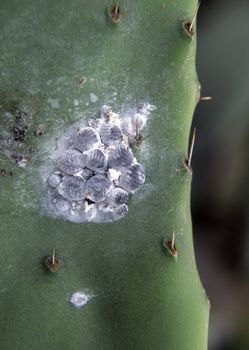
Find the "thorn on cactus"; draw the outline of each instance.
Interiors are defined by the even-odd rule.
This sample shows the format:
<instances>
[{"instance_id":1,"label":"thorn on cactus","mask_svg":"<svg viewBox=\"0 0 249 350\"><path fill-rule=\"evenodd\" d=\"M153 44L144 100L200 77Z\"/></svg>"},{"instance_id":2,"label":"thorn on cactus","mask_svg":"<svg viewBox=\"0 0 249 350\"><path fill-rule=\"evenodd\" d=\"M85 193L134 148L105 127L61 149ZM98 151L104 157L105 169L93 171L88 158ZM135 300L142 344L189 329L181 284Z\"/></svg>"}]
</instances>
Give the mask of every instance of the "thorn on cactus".
<instances>
[{"instance_id":1,"label":"thorn on cactus","mask_svg":"<svg viewBox=\"0 0 249 350\"><path fill-rule=\"evenodd\" d=\"M135 130L135 135L132 135L126 131L126 135L131 139L129 140L132 146L134 146L134 145L138 147L148 138L149 138L149 135L145 136L141 133L140 128L138 122L136 122L135 124L134 122Z\"/></svg>"},{"instance_id":2,"label":"thorn on cactus","mask_svg":"<svg viewBox=\"0 0 249 350\"><path fill-rule=\"evenodd\" d=\"M192 176L193 171L192 170L191 164L193 152L195 141L196 132L196 128L194 128L193 135L192 134L192 139L191 143L188 157L183 160L183 165L185 169L186 169L190 176L191 174Z\"/></svg>"},{"instance_id":3,"label":"thorn on cactus","mask_svg":"<svg viewBox=\"0 0 249 350\"><path fill-rule=\"evenodd\" d=\"M121 17L121 12L119 3L118 2L112 6L108 9L108 15L110 19L111 19L114 24L118 23Z\"/></svg>"},{"instance_id":4,"label":"thorn on cactus","mask_svg":"<svg viewBox=\"0 0 249 350\"><path fill-rule=\"evenodd\" d=\"M60 259L56 256L55 249L53 249L52 256L48 256L45 261L45 264L48 270L53 273L58 271L59 268L61 263Z\"/></svg>"},{"instance_id":5,"label":"thorn on cactus","mask_svg":"<svg viewBox=\"0 0 249 350\"><path fill-rule=\"evenodd\" d=\"M195 33L194 28L194 26L196 22L198 10L199 10L200 2L199 2L196 9L192 19L190 20L192 21L184 21L183 24L183 30L186 35L190 38L193 39Z\"/></svg>"},{"instance_id":6,"label":"thorn on cactus","mask_svg":"<svg viewBox=\"0 0 249 350\"><path fill-rule=\"evenodd\" d=\"M206 304L207 302L208 307L210 307L210 301L208 297L205 289L203 287L203 293L205 298Z\"/></svg>"},{"instance_id":7,"label":"thorn on cactus","mask_svg":"<svg viewBox=\"0 0 249 350\"><path fill-rule=\"evenodd\" d=\"M164 240L163 245L166 249L170 255L176 259L178 254L177 251L175 243L175 230L174 230L172 235L172 239L170 240L166 239Z\"/></svg>"},{"instance_id":8,"label":"thorn on cactus","mask_svg":"<svg viewBox=\"0 0 249 350\"><path fill-rule=\"evenodd\" d=\"M212 97L210 96L202 96L201 93L201 84L199 84L198 87L197 102L197 103L201 101L207 101L212 100Z\"/></svg>"},{"instance_id":9,"label":"thorn on cactus","mask_svg":"<svg viewBox=\"0 0 249 350\"><path fill-rule=\"evenodd\" d=\"M200 99L200 101L207 101L212 100L212 97L210 96L201 96Z\"/></svg>"}]
</instances>

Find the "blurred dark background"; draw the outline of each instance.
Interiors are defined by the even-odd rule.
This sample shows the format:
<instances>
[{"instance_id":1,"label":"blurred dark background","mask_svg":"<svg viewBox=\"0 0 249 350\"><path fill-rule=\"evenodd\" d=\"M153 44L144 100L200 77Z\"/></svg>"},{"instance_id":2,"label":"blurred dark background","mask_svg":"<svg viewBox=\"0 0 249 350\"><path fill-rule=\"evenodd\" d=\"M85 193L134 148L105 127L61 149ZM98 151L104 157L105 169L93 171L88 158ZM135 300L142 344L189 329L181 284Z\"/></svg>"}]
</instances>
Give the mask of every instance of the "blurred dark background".
<instances>
[{"instance_id":1,"label":"blurred dark background","mask_svg":"<svg viewBox=\"0 0 249 350\"><path fill-rule=\"evenodd\" d=\"M198 31L197 70L202 87L201 96L212 96L212 101L201 101L196 109L193 124L197 128L196 139L192 163L193 170L192 201L192 209L195 249L198 268L203 283L211 303L209 342L209 350L249 350L249 190L249 32L249 0L244 0L202 0L197 21Z\"/></svg>"}]
</instances>

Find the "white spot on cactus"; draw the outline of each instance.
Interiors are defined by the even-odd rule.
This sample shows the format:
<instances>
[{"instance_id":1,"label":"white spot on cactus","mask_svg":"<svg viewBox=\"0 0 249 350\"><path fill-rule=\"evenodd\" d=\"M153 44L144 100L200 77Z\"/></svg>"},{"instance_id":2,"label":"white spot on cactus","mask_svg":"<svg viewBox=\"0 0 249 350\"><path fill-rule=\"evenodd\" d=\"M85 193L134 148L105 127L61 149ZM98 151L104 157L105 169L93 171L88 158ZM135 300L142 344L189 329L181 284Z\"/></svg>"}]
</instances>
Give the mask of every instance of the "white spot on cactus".
<instances>
[{"instance_id":1,"label":"white spot on cactus","mask_svg":"<svg viewBox=\"0 0 249 350\"><path fill-rule=\"evenodd\" d=\"M157 109L158 108L154 105L149 104L148 103L147 108L149 111L153 111Z\"/></svg>"},{"instance_id":2,"label":"white spot on cactus","mask_svg":"<svg viewBox=\"0 0 249 350\"><path fill-rule=\"evenodd\" d=\"M81 291L80 291L73 293L70 299L70 303L76 307L76 308L80 308L87 304L89 301L93 296L92 296Z\"/></svg>"},{"instance_id":3,"label":"white spot on cactus","mask_svg":"<svg viewBox=\"0 0 249 350\"><path fill-rule=\"evenodd\" d=\"M48 98L47 101L49 105L50 103L51 108L56 109L60 108L59 107L59 101L58 99Z\"/></svg>"},{"instance_id":4,"label":"white spot on cactus","mask_svg":"<svg viewBox=\"0 0 249 350\"><path fill-rule=\"evenodd\" d=\"M17 157L16 160L17 166L21 168L26 168L27 164L27 159L26 159L22 157Z\"/></svg>"},{"instance_id":5,"label":"white spot on cactus","mask_svg":"<svg viewBox=\"0 0 249 350\"><path fill-rule=\"evenodd\" d=\"M79 106L79 101L76 99L74 99L74 106L77 107Z\"/></svg>"},{"instance_id":6,"label":"white spot on cactus","mask_svg":"<svg viewBox=\"0 0 249 350\"><path fill-rule=\"evenodd\" d=\"M90 93L90 99L92 103L96 103L98 100L99 99L98 96L97 97L94 93Z\"/></svg>"}]
</instances>

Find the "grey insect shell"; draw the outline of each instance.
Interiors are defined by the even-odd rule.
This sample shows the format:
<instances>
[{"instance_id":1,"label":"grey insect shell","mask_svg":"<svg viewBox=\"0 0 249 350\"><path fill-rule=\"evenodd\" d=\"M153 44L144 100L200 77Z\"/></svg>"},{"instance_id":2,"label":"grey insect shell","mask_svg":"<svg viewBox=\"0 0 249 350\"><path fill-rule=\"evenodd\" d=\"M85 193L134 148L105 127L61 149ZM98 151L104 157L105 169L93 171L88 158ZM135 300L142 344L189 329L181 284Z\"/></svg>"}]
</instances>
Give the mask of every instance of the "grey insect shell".
<instances>
[{"instance_id":1,"label":"grey insect shell","mask_svg":"<svg viewBox=\"0 0 249 350\"><path fill-rule=\"evenodd\" d=\"M139 164L133 164L123 171L119 179L119 186L125 189L129 192L133 192L140 188L144 183L145 181L145 175L143 166Z\"/></svg>"},{"instance_id":2,"label":"grey insect shell","mask_svg":"<svg viewBox=\"0 0 249 350\"><path fill-rule=\"evenodd\" d=\"M48 185L53 188L55 188L60 184L62 177L60 175L56 174L51 174L53 175L50 175L47 181L48 181Z\"/></svg>"},{"instance_id":3,"label":"grey insect shell","mask_svg":"<svg viewBox=\"0 0 249 350\"><path fill-rule=\"evenodd\" d=\"M118 206L124 204L128 201L129 197L129 193L125 190L124 189L119 187L114 187L110 192L107 199L109 205L113 207Z\"/></svg>"},{"instance_id":4,"label":"grey insect shell","mask_svg":"<svg viewBox=\"0 0 249 350\"><path fill-rule=\"evenodd\" d=\"M134 157L130 149L124 145L123 144L119 144L121 145L118 145L113 149L110 150L109 155L109 160L108 164L110 168L120 168L127 167L132 164Z\"/></svg>"},{"instance_id":5,"label":"grey insect shell","mask_svg":"<svg viewBox=\"0 0 249 350\"><path fill-rule=\"evenodd\" d=\"M102 170L106 168L107 166L108 159L107 157L107 153L104 151L100 149L95 149L91 151L90 151L88 155L87 166L89 169L96 170Z\"/></svg>"},{"instance_id":6,"label":"grey insect shell","mask_svg":"<svg viewBox=\"0 0 249 350\"><path fill-rule=\"evenodd\" d=\"M85 167L85 156L83 155L79 152L75 150L68 150L61 156L57 162L58 168L63 172L68 175L72 175Z\"/></svg>"},{"instance_id":7,"label":"grey insect shell","mask_svg":"<svg viewBox=\"0 0 249 350\"><path fill-rule=\"evenodd\" d=\"M106 176L100 175L95 175L86 182L85 193L86 191L86 197L89 199L94 202L100 202L106 199L106 198L111 187L111 182Z\"/></svg>"},{"instance_id":8,"label":"grey insect shell","mask_svg":"<svg viewBox=\"0 0 249 350\"><path fill-rule=\"evenodd\" d=\"M71 176L65 176L62 181L57 188L59 194L65 198L71 201L74 200L76 201L84 199L85 195L85 181L79 178Z\"/></svg>"},{"instance_id":9,"label":"grey insect shell","mask_svg":"<svg viewBox=\"0 0 249 350\"><path fill-rule=\"evenodd\" d=\"M74 147L78 150L82 152L84 152L90 150L91 148L95 148L99 146L101 142L100 137L98 133L94 128L90 127L86 127L81 129L75 134L73 139Z\"/></svg>"},{"instance_id":10,"label":"grey insect shell","mask_svg":"<svg viewBox=\"0 0 249 350\"><path fill-rule=\"evenodd\" d=\"M113 213L113 218L114 220L118 220L122 218L128 214L128 210L129 210L127 205L125 204L123 204L121 205L116 208L115 209Z\"/></svg>"},{"instance_id":11,"label":"grey insect shell","mask_svg":"<svg viewBox=\"0 0 249 350\"><path fill-rule=\"evenodd\" d=\"M116 125L111 124L113 123L108 123L109 122L102 124L102 125L99 132L100 134L101 140L105 145L109 145L111 144L120 142L122 139L122 130Z\"/></svg>"}]
</instances>

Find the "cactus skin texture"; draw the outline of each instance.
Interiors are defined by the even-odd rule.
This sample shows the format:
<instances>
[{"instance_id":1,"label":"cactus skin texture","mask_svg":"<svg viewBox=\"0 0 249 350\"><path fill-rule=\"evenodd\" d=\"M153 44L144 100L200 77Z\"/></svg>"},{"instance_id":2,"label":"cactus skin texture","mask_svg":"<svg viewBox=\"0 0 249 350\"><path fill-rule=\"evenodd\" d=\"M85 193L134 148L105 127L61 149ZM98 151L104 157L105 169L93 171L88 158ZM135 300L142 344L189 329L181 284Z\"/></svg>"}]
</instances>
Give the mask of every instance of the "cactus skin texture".
<instances>
[{"instance_id":1,"label":"cactus skin texture","mask_svg":"<svg viewBox=\"0 0 249 350\"><path fill-rule=\"evenodd\" d=\"M1 129L10 135L14 126L5 114L18 104L30 117L27 134L17 152L27 155L27 168L20 168L1 150L1 167L13 172L13 176L0 177L1 245L0 336L2 350L20 349L97 349L203 350L207 348L207 338L209 303L200 282L195 263L193 247L190 208L190 193L191 177L186 170L182 170L182 159L187 156L189 134L193 112L198 100L198 84L195 68L196 38L187 36L182 30L182 22L191 20L197 7L196 0L161 1L155 0L120 1L120 19L112 21L108 16L108 9L116 3L109 1L65 1L1 0L1 6ZM63 134L76 120L89 117L105 104L112 105L114 111L125 111L141 101L147 101L157 107L148 123L148 138L135 150L138 160L145 165L147 185L144 196L134 195L129 205L130 212L124 219L108 224L76 224L45 216L36 202L39 190L38 169L48 156L46 145L57 136ZM79 290L91 296L88 303L79 309L70 304L70 297ZM57 272L51 273L44 266L45 259L52 254L54 247L61 263ZM163 241L171 238L174 229L177 260L163 247ZM42 126L44 130L40 137L36 129Z\"/></svg>"}]
</instances>

